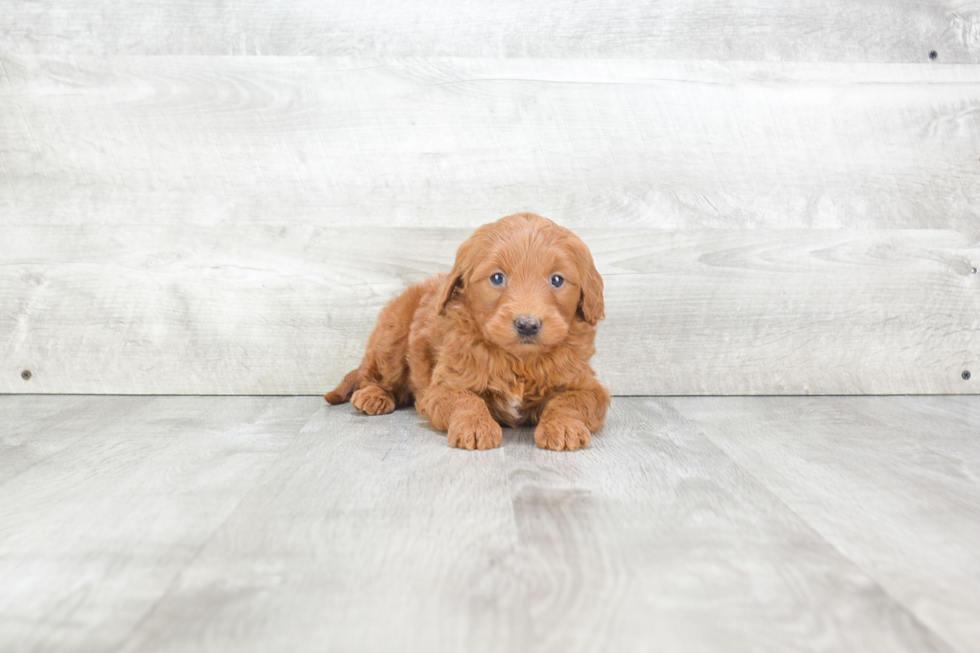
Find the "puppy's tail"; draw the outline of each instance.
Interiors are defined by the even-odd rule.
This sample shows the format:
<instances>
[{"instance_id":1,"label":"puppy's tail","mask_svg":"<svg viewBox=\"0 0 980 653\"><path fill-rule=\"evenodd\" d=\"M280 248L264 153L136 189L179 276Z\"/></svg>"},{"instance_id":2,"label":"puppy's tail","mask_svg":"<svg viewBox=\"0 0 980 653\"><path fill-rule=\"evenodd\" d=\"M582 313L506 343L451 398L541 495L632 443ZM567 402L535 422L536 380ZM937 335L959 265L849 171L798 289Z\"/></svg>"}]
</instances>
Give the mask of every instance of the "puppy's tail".
<instances>
[{"instance_id":1,"label":"puppy's tail","mask_svg":"<svg viewBox=\"0 0 980 653\"><path fill-rule=\"evenodd\" d=\"M348 401L353 393L361 386L361 372L359 367L348 373L336 389L324 395L327 402L333 405L341 404Z\"/></svg>"}]
</instances>

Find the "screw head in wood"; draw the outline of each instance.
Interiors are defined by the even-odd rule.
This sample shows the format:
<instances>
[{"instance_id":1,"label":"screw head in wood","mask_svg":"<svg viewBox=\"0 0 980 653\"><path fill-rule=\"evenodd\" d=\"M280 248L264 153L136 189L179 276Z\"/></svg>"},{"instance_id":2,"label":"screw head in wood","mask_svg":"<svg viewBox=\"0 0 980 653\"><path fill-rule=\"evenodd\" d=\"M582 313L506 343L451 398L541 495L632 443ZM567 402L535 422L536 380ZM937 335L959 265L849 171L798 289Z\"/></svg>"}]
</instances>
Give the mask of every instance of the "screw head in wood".
<instances>
[{"instance_id":1,"label":"screw head in wood","mask_svg":"<svg viewBox=\"0 0 980 653\"><path fill-rule=\"evenodd\" d=\"M30 380L32 376L32 372L29 370L23 370L21 373L21 378L26 381Z\"/></svg>"},{"instance_id":2,"label":"screw head in wood","mask_svg":"<svg viewBox=\"0 0 980 653\"><path fill-rule=\"evenodd\" d=\"M934 50L929 52L929 58L933 60L935 60L938 56L938 52Z\"/></svg>"},{"instance_id":3,"label":"screw head in wood","mask_svg":"<svg viewBox=\"0 0 980 653\"><path fill-rule=\"evenodd\" d=\"M971 372L968 370L964 370L961 375L962 379L965 380L969 380L971 377Z\"/></svg>"}]
</instances>

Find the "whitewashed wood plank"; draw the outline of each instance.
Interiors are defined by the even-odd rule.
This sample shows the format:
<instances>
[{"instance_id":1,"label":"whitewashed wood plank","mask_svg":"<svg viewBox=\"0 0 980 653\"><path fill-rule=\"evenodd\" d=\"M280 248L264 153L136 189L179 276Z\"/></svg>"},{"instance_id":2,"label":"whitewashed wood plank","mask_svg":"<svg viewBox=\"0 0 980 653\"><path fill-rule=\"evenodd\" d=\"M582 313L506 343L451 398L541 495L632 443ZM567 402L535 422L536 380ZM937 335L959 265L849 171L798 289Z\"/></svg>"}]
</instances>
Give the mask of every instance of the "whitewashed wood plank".
<instances>
[{"instance_id":1,"label":"whitewashed wood plank","mask_svg":"<svg viewBox=\"0 0 980 653\"><path fill-rule=\"evenodd\" d=\"M86 397L41 395L29 396L5 395L0 397L0 486L34 466L43 462L78 440L82 440L105 427L107 411L111 411L114 420L119 423L126 419L138 419L146 414L141 412L153 399L146 397Z\"/></svg>"},{"instance_id":2,"label":"whitewashed wood plank","mask_svg":"<svg viewBox=\"0 0 980 653\"><path fill-rule=\"evenodd\" d=\"M50 58L2 55L5 70L0 86L0 225L103 223L141 224L258 222L329 225L468 227L526 208L558 217L572 227L742 228L975 228L980 221L980 66L728 63L621 60L393 60L227 57L174 57Z\"/></svg>"},{"instance_id":3,"label":"whitewashed wood plank","mask_svg":"<svg viewBox=\"0 0 980 653\"><path fill-rule=\"evenodd\" d=\"M306 227L243 226L230 238L224 228L174 227L8 229L1 242L0 302L10 310L0 314L0 353L7 376L2 391L52 392L60 379L70 380L59 392L83 392L86 386L100 386L98 393L229 394L318 394L346 366L357 366L380 307L409 284L450 267L457 244L469 234L461 232L398 230L368 241L362 229L317 229ZM57 335L44 323L57 324L66 331ZM20 377L24 368L33 372L29 382ZM93 359L82 352L93 347L98 351Z\"/></svg>"},{"instance_id":4,"label":"whitewashed wood plank","mask_svg":"<svg viewBox=\"0 0 980 653\"><path fill-rule=\"evenodd\" d=\"M79 438L64 429L62 449L2 485L0 507L0 649L7 651L114 651L161 597L175 576L197 553L319 405L313 398L155 398L133 412L134 398L87 398L84 403L102 407L101 428L91 431L91 415L77 414L77 427L89 431ZM3 398L6 403L24 402L24 398ZM1 457L0 469L8 463Z\"/></svg>"},{"instance_id":5,"label":"whitewashed wood plank","mask_svg":"<svg viewBox=\"0 0 980 653\"><path fill-rule=\"evenodd\" d=\"M212 0L144 1L121 4L98 0L80 3L67 0L9 1L0 33L4 46L21 53L54 54L206 54L509 57L577 58L581 57L682 59L925 62L930 51L937 51L937 61L977 62L980 51L980 9L975 2L887 0L871 4L809 0L758 0L733 4L724 0L628 2L624 0L526 3L512 0L487 4L476 0L400 2L396 0L372 2L292 0L269 3L255 0Z\"/></svg>"},{"instance_id":6,"label":"whitewashed wood plank","mask_svg":"<svg viewBox=\"0 0 980 653\"><path fill-rule=\"evenodd\" d=\"M268 473L174 583L119 651L209 650L524 651L529 622L518 579L509 578L502 567L517 545L502 448L474 457L448 447L445 436L431 429L412 411L401 411L387 419L369 419L346 406L334 410L324 405Z\"/></svg>"},{"instance_id":7,"label":"whitewashed wood plank","mask_svg":"<svg viewBox=\"0 0 980 653\"><path fill-rule=\"evenodd\" d=\"M0 315L0 391L197 394L318 394L333 388L357 363L380 308L408 285L451 266L456 246L468 236L467 230L374 229L244 225L234 228L179 225L165 226L77 226L8 228L0 245L0 302L9 309ZM738 231L581 230L606 281L607 319L600 325L595 367L616 394L841 394L978 393L980 384L980 275L972 273L980 260L980 237L935 230L891 231L756 230ZM28 382L19 376L25 368L34 373Z\"/></svg>"},{"instance_id":8,"label":"whitewashed wood plank","mask_svg":"<svg viewBox=\"0 0 980 653\"><path fill-rule=\"evenodd\" d=\"M947 645L702 436L664 413L650 414L639 400L615 400L609 422L590 449L571 456L536 450L529 430L507 430L503 448L482 453L452 450L410 410L376 419L358 415L349 407L325 407L303 430L128 639L121 651L265 650L458 651L642 651L655 643L664 651L782 651L789 650L948 651Z\"/></svg>"},{"instance_id":9,"label":"whitewashed wood plank","mask_svg":"<svg viewBox=\"0 0 980 653\"><path fill-rule=\"evenodd\" d=\"M619 394L926 394L977 393L976 370L980 363L980 277L975 272L980 255L980 233L969 235L946 231L707 231L590 233L588 242L602 263L611 305L597 343L596 367Z\"/></svg>"},{"instance_id":10,"label":"whitewashed wood plank","mask_svg":"<svg viewBox=\"0 0 980 653\"><path fill-rule=\"evenodd\" d=\"M762 398L718 399L674 399L665 404L702 430L718 446L774 493L840 551L857 564L934 631L963 651L975 650L980 634L980 554L976 544L980 537L980 443L976 438L980 415L980 399L973 397L834 398L783 400Z\"/></svg>"},{"instance_id":11,"label":"whitewashed wood plank","mask_svg":"<svg viewBox=\"0 0 980 653\"><path fill-rule=\"evenodd\" d=\"M317 404L312 400L275 401L282 410L253 409L254 398L155 398L140 418L117 421L108 409L104 431L14 481L11 504L0 504L0 545L33 552L4 570L0 591L0 639L11 650L485 650L529 651L648 650L652 641L665 651L953 650L879 580L848 559L854 545L867 544L866 528L828 543L804 521L812 513L781 502L794 493L771 493L743 468L764 439L799 453L798 439L830 437L817 458L822 470L858 480L885 480L861 503L836 501L825 486L828 474L799 475L797 486L810 485L826 513L868 522L869 497L891 518L897 505L920 526L938 524L957 542L975 520L937 521L935 514L973 509L978 449L966 428L977 422L976 398L929 398L616 400L606 428L588 450L572 455L536 450L529 430L506 430L504 448L490 452L453 451L410 410L375 419L357 415L348 407L323 407L299 435L277 439L280 454L212 537L199 544L199 507L221 499L228 465L218 464L219 483L190 481L201 468L225 459L232 442L268 452L259 431L280 419L300 424ZM947 620L967 632L976 621L977 605L954 600L970 587L968 574L945 581L927 575L915 589L918 607L943 606ZM63 398L7 397L15 431L30 432L33 410L68 408ZM720 422L759 425L764 438L712 443L701 431ZM177 513L132 510L152 497L155 504L183 506ZM151 567L175 572L162 596ZM886 558L907 534L879 543ZM893 435L895 420L909 426L910 439ZM897 574L919 574L917 556ZM49 555L57 558L59 567L40 570ZM919 426L935 426L924 439Z\"/></svg>"}]
</instances>

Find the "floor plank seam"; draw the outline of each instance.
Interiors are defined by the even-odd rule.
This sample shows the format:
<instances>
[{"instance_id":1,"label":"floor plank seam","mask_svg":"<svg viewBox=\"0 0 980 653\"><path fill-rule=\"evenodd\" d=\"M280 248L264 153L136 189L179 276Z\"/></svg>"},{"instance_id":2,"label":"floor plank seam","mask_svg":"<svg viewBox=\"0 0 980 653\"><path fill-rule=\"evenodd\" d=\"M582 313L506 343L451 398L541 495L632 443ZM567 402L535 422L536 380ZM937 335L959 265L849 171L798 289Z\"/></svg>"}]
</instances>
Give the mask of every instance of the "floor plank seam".
<instances>
[{"instance_id":1,"label":"floor plank seam","mask_svg":"<svg viewBox=\"0 0 980 653\"><path fill-rule=\"evenodd\" d=\"M925 622L913 608L893 594L881 581L877 576L869 571L827 538L825 534L773 491L765 482L735 459L726 451L719 446L715 440L707 431L684 416L672 405L670 408L678 419L682 420L692 427L692 432L696 433L707 440L717 451L725 456L746 476L804 524L809 531L827 546L872 581L879 590L903 609L914 622L941 641L953 651L960 653L970 653L957 647L941 633Z\"/></svg>"},{"instance_id":2,"label":"floor plank seam","mask_svg":"<svg viewBox=\"0 0 980 653\"><path fill-rule=\"evenodd\" d=\"M216 536L237 513L239 509L263 483L269 471L289 450L289 444L276 455L272 457L261 473L257 475L252 487L242 495L221 522L217 524L208 537L199 545L181 568L175 572L165 588L153 603L133 626L115 650L117 652L125 650L144 624L150 619L162 603L167 600L179 579L198 559L201 554ZM320 408L313 415L304 421L290 440L290 444L302 433L318 413Z\"/></svg>"},{"instance_id":3,"label":"floor plank seam","mask_svg":"<svg viewBox=\"0 0 980 653\"><path fill-rule=\"evenodd\" d=\"M6 485L39 465L47 462L52 458L63 452L63 449L58 449L43 457L33 462L28 466L0 482L0 490ZM76 441L82 440L101 430L104 426L100 424L88 430L82 435L78 437ZM77 417L73 415L65 418L47 427L53 429L63 426ZM65 396L63 395L51 395L54 396Z\"/></svg>"},{"instance_id":4,"label":"floor plank seam","mask_svg":"<svg viewBox=\"0 0 980 653\"><path fill-rule=\"evenodd\" d=\"M32 471L0 486L0 552L0 650L100 648L107 651L302 649L528 651L628 650L639 642L683 650L853 650L966 652L976 649L979 607L976 501L980 493L980 444L974 427L980 408L977 399L616 397L605 428L584 452L541 452L533 442L533 428L506 429L503 447L483 452L456 450L411 407L382 418L366 417L348 406L331 408L319 398L190 398L153 400L14 400L0 405L13 426L0 472Z\"/></svg>"}]
</instances>

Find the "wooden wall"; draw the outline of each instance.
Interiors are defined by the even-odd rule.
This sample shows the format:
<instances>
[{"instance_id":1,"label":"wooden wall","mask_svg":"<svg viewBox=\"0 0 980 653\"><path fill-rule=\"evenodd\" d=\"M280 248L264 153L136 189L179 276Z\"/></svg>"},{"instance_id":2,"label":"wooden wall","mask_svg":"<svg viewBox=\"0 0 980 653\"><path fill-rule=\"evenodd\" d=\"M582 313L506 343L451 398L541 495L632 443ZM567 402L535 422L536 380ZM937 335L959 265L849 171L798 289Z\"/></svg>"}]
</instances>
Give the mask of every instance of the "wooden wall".
<instances>
[{"instance_id":1,"label":"wooden wall","mask_svg":"<svg viewBox=\"0 0 980 653\"><path fill-rule=\"evenodd\" d=\"M533 210L577 230L592 248L607 285L607 319L601 326L595 368L617 394L980 393L980 35L980 3L887 1L875 4L800 0L757 2L485 2L141 1L128 3L11 0L0 18L0 392L321 394L358 362L377 310L407 285L449 267L456 246L478 225L516 211Z\"/></svg>"}]
</instances>

